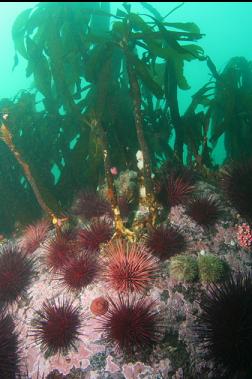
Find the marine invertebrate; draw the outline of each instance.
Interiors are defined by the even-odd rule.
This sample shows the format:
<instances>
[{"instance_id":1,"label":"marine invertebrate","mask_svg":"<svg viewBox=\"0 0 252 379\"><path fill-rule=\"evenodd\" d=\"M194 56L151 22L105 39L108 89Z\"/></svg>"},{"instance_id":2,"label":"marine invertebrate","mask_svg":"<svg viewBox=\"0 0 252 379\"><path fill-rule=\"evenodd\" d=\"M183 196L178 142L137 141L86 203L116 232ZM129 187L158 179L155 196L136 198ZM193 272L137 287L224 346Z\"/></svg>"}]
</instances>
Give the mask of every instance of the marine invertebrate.
<instances>
[{"instance_id":1,"label":"marine invertebrate","mask_svg":"<svg viewBox=\"0 0 252 379\"><path fill-rule=\"evenodd\" d=\"M107 256L105 265L107 266L104 275L114 289L120 292L140 292L150 285L157 274L157 260L152 256L144 245L140 243L132 243L121 240L115 240L105 247L105 253Z\"/></svg>"},{"instance_id":2,"label":"marine invertebrate","mask_svg":"<svg viewBox=\"0 0 252 379\"><path fill-rule=\"evenodd\" d=\"M105 314L108 310L109 306L109 302L105 298L101 296L102 297L95 298L92 302L90 306L90 309L93 314L97 316L100 316Z\"/></svg>"},{"instance_id":3,"label":"marine invertebrate","mask_svg":"<svg viewBox=\"0 0 252 379\"><path fill-rule=\"evenodd\" d=\"M57 354L55 353L66 354L71 348L75 348L77 340L79 339L81 324L82 326L81 317L78 310L78 306L75 306L71 301L64 299L58 299L57 301L53 300L44 302L41 309L36 312L35 317L32 323L32 335L37 343L40 344L42 350L47 356Z\"/></svg>"},{"instance_id":4,"label":"marine invertebrate","mask_svg":"<svg viewBox=\"0 0 252 379\"><path fill-rule=\"evenodd\" d=\"M161 183L157 184L156 187L157 197L161 204L167 207L171 207L180 204L186 203L192 194L194 190L194 188L192 184L184 179L183 176L178 176L171 174L170 176L163 179Z\"/></svg>"},{"instance_id":5,"label":"marine invertebrate","mask_svg":"<svg viewBox=\"0 0 252 379\"><path fill-rule=\"evenodd\" d=\"M24 255L21 250L18 246L10 243L8 243L2 247L0 255L0 302L9 304L14 302L24 295L26 291L30 285L33 278L35 274L34 265L34 260L30 257Z\"/></svg>"},{"instance_id":6,"label":"marine invertebrate","mask_svg":"<svg viewBox=\"0 0 252 379\"><path fill-rule=\"evenodd\" d=\"M47 265L51 270L56 271L62 269L66 263L70 261L78 253L80 249L76 241L72 240L73 236L69 233L64 233L58 234L51 240L45 244L46 255L45 260Z\"/></svg>"},{"instance_id":7,"label":"marine invertebrate","mask_svg":"<svg viewBox=\"0 0 252 379\"><path fill-rule=\"evenodd\" d=\"M19 356L18 338L15 329L14 323L11 317L7 315L2 311L0 311L0 377L4 379L12 379L16 378L16 375L18 371L19 361L20 361Z\"/></svg>"},{"instance_id":8,"label":"marine invertebrate","mask_svg":"<svg viewBox=\"0 0 252 379\"><path fill-rule=\"evenodd\" d=\"M111 204L105 199L97 193L93 191L80 191L77 196L72 207L72 211L76 216L80 216L89 221L93 218L103 216L107 214L113 217L112 211Z\"/></svg>"},{"instance_id":9,"label":"marine invertebrate","mask_svg":"<svg viewBox=\"0 0 252 379\"><path fill-rule=\"evenodd\" d=\"M226 196L241 215L251 220L252 218L252 161L248 162L249 163L238 164L228 167L224 172L221 179L221 184L223 189Z\"/></svg>"},{"instance_id":10,"label":"marine invertebrate","mask_svg":"<svg viewBox=\"0 0 252 379\"><path fill-rule=\"evenodd\" d=\"M218 282L225 280L229 273L230 272L229 267L227 262L211 254L206 254L208 255L199 255L198 259L197 259L199 271L199 275L200 279L203 283Z\"/></svg>"},{"instance_id":11,"label":"marine invertebrate","mask_svg":"<svg viewBox=\"0 0 252 379\"><path fill-rule=\"evenodd\" d=\"M32 224L27 226L22 237L20 244L21 247L25 253L30 254L34 252L40 245L45 239L50 228L50 223L46 220L41 220L34 224Z\"/></svg>"},{"instance_id":12,"label":"marine invertebrate","mask_svg":"<svg viewBox=\"0 0 252 379\"><path fill-rule=\"evenodd\" d=\"M158 227L150 229L144 239L144 243L147 248L156 256L162 260L168 259L168 258L185 250L187 244L185 239L181 232L171 227L162 225Z\"/></svg>"},{"instance_id":13,"label":"marine invertebrate","mask_svg":"<svg viewBox=\"0 0 252 379\"><path fill-rule=\"evenodd\" d=\"M78 235L77 238L79 243L81 247L91 251L96 251L98 250L101 243L105 243L109 241L111 238L113 234L112 225L106 220L98 219L93 221L88 225L87 225L82 229L78 231Z\"/></svg>"},{"instance_id":14,"label":"marine invertebrate","mask_svg":"<svg viewBox=\"0 0 252 379\"><path fill-rule=\"evenodd\" d=\"M237 239L240 246L246 249L250 249L252 246L252 231L251 227L247 224L246 223L242 223L242 225L239 225L237 231Z\"/></svg>"},{"instance_id":15,"label":"marine invertebrate","mask_svg":"<svg viewBox=\"0 0 252 379\"><path fill-rule=\"evenodd\" d=\"M197 197L190 201L190 202L187 207L186 213L198 224L204 227L209 227L215 224L218 220L221 214L221 208L219 202L211 196L206 197L200 196L202 197Z\"/></svg>"},{"instance_id":16,"label":"marine invertebrate","mask_svg":"<svg viewBox=\"0 0 252 379\"><path fill-rule=\"evenodd\" d=\"M160 171L157 175L154 188L156 193L157 200L165 207L170 207L186 203L191 196L194 191L194 185L196 180L195 175L193 171L183 166L179 167L173 167L170 163L166 163L161 167Z\"/></svg>"},{"instance_id":17,"label":"marine invertebrate","mask_svg":"<svg viewBox=\"0 0 252 379\"><path fill-rule=\"evenodd\" d=\"M84 251L78 256L68 261L61 270L60 273L59 279L65 287L67 289L71 291L81 291L85 287L92 283L96 277L99 270L99 265L96 256L89 252Z\"/></svg>"},{"instance_id":18,"label":"marine invertebrate","mask_svg":"<svg viewBox=\"0 0 252 379\"><path fill-rule=\"evenodd\" d=\"M195 328L198 338L198 342L202 342L206 356L205 358L212 361L214 365L215 377L235 379L241 378L248 379L252 377L252 363L251 359L252 343L252 281L251 274L243 276L230 276L222 283L218 285L214 284L210 285L209 291L204 293L200 301L200 306L202 311L197 318Z\"/></svg>"},{"instance_id":19,"label":"marine invertebrate","mask_svg":"<svg viewBox=\"0 0 252 379\"><path fill-rule=\"evenodd\" d=\"M138 299L135 297L131 298L127 296L123 297L119 295L116 300L109 299L109 308L106 314L100 318L101 325L98 329L103 331L106 341L115 345L116 349L122 351L127 354L132 354L136 351L151 346L159 340L161 328L161 318L154 301L150 301L145 298Z\"/></svg>"},{"instance_id":20,"label":"marine invertebrate","mask_svg":"<svg viewBox=\"0 0 252 379\"><path fill-rule=\"evenodd\" d=\"M197 280L199 274L198 270L198 266L196 258L186 255L178 255L180 256L175 256L171 258L169 270L170 274L171 277L177 280L181 281L185 281L192 282L196 280Z\"/></svg>"}]
</instances>

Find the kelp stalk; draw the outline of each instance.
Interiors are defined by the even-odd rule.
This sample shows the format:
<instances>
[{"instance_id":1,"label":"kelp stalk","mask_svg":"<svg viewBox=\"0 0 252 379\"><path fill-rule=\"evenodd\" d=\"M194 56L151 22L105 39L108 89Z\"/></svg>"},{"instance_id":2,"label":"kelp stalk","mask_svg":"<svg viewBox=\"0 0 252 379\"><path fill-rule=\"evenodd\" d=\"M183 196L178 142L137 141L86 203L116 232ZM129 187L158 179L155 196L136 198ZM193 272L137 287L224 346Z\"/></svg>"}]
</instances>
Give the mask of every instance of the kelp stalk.
<instances>
[{"instance_id":1,"label":"kelp stalk","mask_svg":"<svg viewBox=\"0 0 252 379\"><path fill-rule=\"evenodd\" d=\"M108 85L109 83L108 79L111 74L112 70L112 64L110 56L104 64L102 69L99 75L98 82L98 93L99 93L97 105L96 116L91 123L91 127L96 127L101 143L103 152L103 156L105 175L107 181L108 191L108 197L111 203L115 224L115 237L124 236L132 240L134 237L134 233L132 232L124 226L119 207L118 202L116 190L113 176L111 172L111 163L108 138L106 130L102 124L102 119L104 111L105 101L108 89Z\"/></svg>"},{"instance_id":2,"label":"kelp stalk","mask_svg":"<svg viewBox=\"0 0 252 379\"><path fill-rule=\"evenodd\" d=\"M16 159L22 168L27 179L30 184L36 198L41 208L50 218L52 222L56 227L57 229L58 225L58 217L54 214L53 210L50 209L45 202L42 197L40 191L32 174L30 167L27 162L23 159L20 153L15 145L13 141L13 138L11 133L7 126L3 123L2 123L0 127L1 138L5 143Z\"/></svg>"},{"instance_id":3,"label":"kelp stalk","mask_svg":"<svg viewBox=\"0 0 252 379\"><path fill-rule=\"evenodd\" d=\"M183 162L183 133L181 119L179 111L178 101L177 94L177 87L178 87L175 70L174 66L172 62L166 62L165 69L164 84L165 92L165 96L169 106L170 110L171 119L174 126L175 132L175 144L174 146L175 152L179 161Z\"/></svg>"},{"instance_id":4,"label":"kelp stalk","mask_svg":"<svg viewBox=\"0 0 252 379\"><path fill-rule=\"evenodd\" d=\"M139 145L142 152L143 158L143 189L146 195L145 199L141 195L139 199L145 200L145 204L148 206L151 219L151 224L155 223L156 213L156 207L154 195L153 186L151 175L152 175L151 168L151 161L148 147L145 138L143 128L143 123L141 107L141 96L139 84L134 69L131 64L130 59L126 53L127 61L127 69L132 97L134 113L135 124Z\"/></svg>"}]
</instances>

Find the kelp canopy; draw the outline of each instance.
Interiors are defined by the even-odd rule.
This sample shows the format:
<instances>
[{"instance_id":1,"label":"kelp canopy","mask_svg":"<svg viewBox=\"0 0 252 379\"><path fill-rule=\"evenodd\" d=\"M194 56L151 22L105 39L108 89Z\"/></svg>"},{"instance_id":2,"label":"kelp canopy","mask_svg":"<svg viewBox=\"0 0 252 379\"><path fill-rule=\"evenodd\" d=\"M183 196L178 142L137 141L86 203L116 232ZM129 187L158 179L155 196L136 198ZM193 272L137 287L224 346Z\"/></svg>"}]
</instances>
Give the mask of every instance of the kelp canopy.
<instances>
[{"instance_id":1,"label":"kelp canopy","mask_svg":"<svg viewBox=\"0 0 252 379\"><path fill-rule=\"evenodd\" d=\"M223 133L228 158L236 158L245 140L248 147L251 141L251 112L252 82L251 63L242 58L234 58L222 74L218 74L214 65L197 43L203 36L195 23L169 23L169 14L163 17L149 3L142 3L143 14L132 13L129 3L123 3L123 9L111 15L109 3L40 3L22 12L17 18L13 26L12 33L16 52L15 65L21 57L27 61L26 76L34 79L34 91L20 91L14 99L2 99L0 103L1 112L8 114L8 126L12 133L15 144L29 165L46 202L55 210L68 208L75 192L82 188L96 189L105 179L109 180L109 166L115 166L120 170L130 169L137 170L136 152L141 149L145 156L145 170L146 188L151 191L151 173L165 160L174 160L190 164L194 162L209 169L213 168L209 138L214 145ZM0 149L1 196L0 203L0 230L10 232L17 223L25 224L40 216L40 211L29 185L20 167L5 145L1 142ZM198 60L208 64L213 78L193 96L191 104L184 115L180 115L177 93L178 88L186 90L190 87L184 75L184 64L193 60ZM104 159L104 151L108 152L108 160Z\"/></svg>"}]
</instances>

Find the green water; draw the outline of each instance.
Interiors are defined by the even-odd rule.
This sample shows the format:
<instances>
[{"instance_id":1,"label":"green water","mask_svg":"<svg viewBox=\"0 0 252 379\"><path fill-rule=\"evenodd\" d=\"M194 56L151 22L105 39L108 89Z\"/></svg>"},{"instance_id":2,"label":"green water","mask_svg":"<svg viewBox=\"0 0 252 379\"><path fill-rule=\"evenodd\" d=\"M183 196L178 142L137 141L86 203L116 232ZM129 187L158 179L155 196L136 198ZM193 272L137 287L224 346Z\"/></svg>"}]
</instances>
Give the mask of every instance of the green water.
<instances>
[{"instance_id":1,"label":"green water","mask_svg":"<svg viewBox=\"0 0 252 379\"><path fill-rule=\"evenodd\" d=\"M74 192L85 185L95 186L103 179L102 162L96 163L101 159L99 147L95 148L95 136L90 136L92 140L84 155L79 146L86 141L88 131L79 130L78 121L71 115L70 102L77 103L82 99L84 103L88 92L80 92L76 98L74 86L80 91L93 80L87 76L85 67L84 56L78 61L71 60L70 54L80 54L83 48L79 45L73 45L75 50L71 51L71 42L62 39L61 51L58 57L52 58L47 50L46 42L46 32L36 19L32 32L22 18L15 30L18 35L14 41L12 37L14 21L20 13L30 8L32 13L32 9L37 3L22 2L14 4L6 2L1 3L0 24L2 58L0 62L1 79L0 98L17 100L23 90L35 95L28 100L30 105L25 104L22 112L22 103L14 116L15 120L10 119L11 127L17 145L24 157L30 163L35 176L48 193L53 192L53 197L59 198L58 202L68 208ZM207 2L203 3L190 2L186 3L168 3L149 3L163 17L170 13L164 21L172 23L195 23L202 36L190 42L180 42L182 46L187 44L194 44L201 47L200 58L209 56L214 64L220 75L232 57L244 57L248 66L251 58L251 52L248 46L248 40L251 33L251 19L252 4L243 2L226 3L222 2L216 3ZM247 121L251 118L251 114L248 110L251 98L249 89L242 94L244 108L236 110L239 117L244 119L237 122L233 120L231 133L239 135L238 148L233 146L233 153L227 152L230 137L225 137L225 133L220 132L212 145L211 133L212 117L206 135L211 153L212 164L217 165L222 164L227 157L236 160L240 150L249 150L251 134L247 129ZM2 166L1 173L1 193L8 193L13 213L10 225L15 224L14 220L16 216L14 210L21 207L21 203L32 202L31 213L28 219L33 219L32 214L39 212L36 203L24 177L20 168L7 151L5 146L1 145ZM179 114L182 118L191 103L192 96L210 80L214 79L205 59L198 59L192 56L183 61L184 78L188 84L180 86L178 82L177 97ZM110 34L114 24L123 18L118 17L109 17L102 15L96 16L93 32L100 34L99 27L107 17L107 25L104 30L104 36ZM145 22L151 22L154 15L148 7L143 6L140 2L126 3L131 7L130 12L143 15ZM111 157L113 165L123 169L129 165L124 159L121 150L116 153L112 146ZM56 113L66 115L64 128L58 128L59 120L55 121L57 127L53 128L53 121L50 114ZM110 4L111 15L116 15L118 10L128 13L129 8L120 3L115 2ZM169 132L163 134L162 139L166 139L170 147L174 150L175 136L175 131L173 127ZM35 110L39 112L44 112L49 117L50 125L42 125L42 120L38 121ZM48 70L54 70L50 62L51 58L63 62L61 69L56 65L56 71L50 73L51 78L47 80ZM131 140L136 139L132 146L131 155L135 154L139 148L135 133L132 129ZM158 160L168 158L159 146L153 153ZM188 143L185 139L183 147L183 162L188 164ZM170 104L163 94L158 101L161 110ZM139 47L133 54L138 54L140 61L144 56L145 47ZM155 61L157 65L164 67L165 58L161 54ZM20 49L22 45L29 49L30 58L24 57ZM109 143L118 145L118 138L124 138L111 134ZM196 125L190 132L190 140L198 138L194 133L198 133ZM221 94L226 100L230 96L239 97L239 91L231 96L220 89ZM36 45L36 32L42 33L41 44ZM233 98L223 106L228 115ZM207 112L207 107L198 104L197 112ZM69 89L71 99L61 101ZM151 93L154 108L157 103L156 95ZM69 33L65 38L72 38L73 44L76 35ZM200 155L204 146L197 145L196 149ZM68 144L68 159L64 155L64 150ZM118 120L106 119L105 123L118 122ZM35 45L28 47L27 37ZM44 72L43 60L47 61L47 68ZM196 122L189 120L185 128ZM46 87L48 84L51 92L49 97ZM66 80L66 86L71 83L70 87L66 91L64 80ZM90 52L95 45L91 43L89 46ZM231 123L229 119L225 119L225 125ZM28 125L30 123L34 128L33 133ZM171 26L172 31L182 31ZM86 161L88 168L83 175ZM18 215L19 222L24 223L26 216L22 221ZM5 215L10 212L6 210L1 210ZM69 56L68 61L64 63L65 56ZM76 3L75 8L81 7L80 3ZM187 26L184 31L193 31ZM97 174L100 179L92 180ZM83 64L83 69L75 67ZM151 139L151 129L147 138ZM222 123L219 119L216 128ZM129 147L121 145L122 150ZM84 114L84 108L78 110ZM80 163L83 159L83 171ZM0 104L5 105L6 99ZM192 142L189 150L194 147ZM52 135L58 132L58 137ZM154 165L160 165L157 160ZM77 168L74 160L78 161ZM38 48L32 52L34 46ZM52 82L56 80L56 87ZM243 127L238 126L241 121ZM72 127L65 125L72 123ZM15 196L16 191L20 199ZM139 44L147 42L142 40ZM96 70L101 70L97 65ZM128 117L124 113L123 118ZM22 190L26 191L21 195ZM89 9L93 7L91 3ZM109 117L114 117L111 113Z\"/></svg>"}]
</instances>

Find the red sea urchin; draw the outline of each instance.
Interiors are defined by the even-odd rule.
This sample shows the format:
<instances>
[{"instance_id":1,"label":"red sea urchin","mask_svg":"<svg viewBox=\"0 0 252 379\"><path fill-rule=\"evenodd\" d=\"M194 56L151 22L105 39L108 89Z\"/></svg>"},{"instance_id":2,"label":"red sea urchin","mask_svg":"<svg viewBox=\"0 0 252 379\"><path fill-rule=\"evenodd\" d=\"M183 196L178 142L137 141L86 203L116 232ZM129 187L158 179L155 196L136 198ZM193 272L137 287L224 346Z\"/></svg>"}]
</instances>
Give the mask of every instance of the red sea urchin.
<instances>
[{"instance_id":1,"label":"red sea urchin","mask_svg":"<svg viewBox=\"0 0 252 379\"><path fill-rule=\"evenodd\" d=\"M107 243L111 238L113 234L112 226L110 222L100 219L96 219L98 220L95 220L90 224L86 226L78 232L78 241L81 247L83 248L94 252L98 250L101 243Z\"/></svg>"},{"instance_id":2,"label":"red sea urchin","mask_svg":"<svg viewBox=\"0 0 252 379\"><path fill-rule=\"evenodd\" d=\"M66 288L71 291L80 291L94 281L97 276L99 269L99 265L97 259L95 255L89 252L82 252L79 256L69 261L62 269L60 273L60 280Z\"/></svg>"},{"instance_id":3,"label":"red sea urchin","mask_svg":"<svg viewBox=\"0 0 252 379\"><path fill-rule=\"evenodd\" d=\"M41 220L34 224L28 225L26 228L21 240L20 245L24 252L28 254L30 254L34 252L40 245L45 239L50 228L50 223L46 220Z\"/></svg>"},{"instance_id":4,"label":"red sea urchin","mask_svg":"<svg viewBox=\"0 0 252 379\"><path fill-rule=\"evenodd\" d=\"M18 339L15 330L14 322L10 316L1 311L0 314L0 379L15 379L18 370L19 360L19 356Z\"/></svg>"},{"instance_id":5,"label":"red sea urchin","mask_svg":"<svg viewBox=\"0 0 252 379\"><path fill-rule=\"evenodd\" d=\"M136 299L136 298L123 297L119 295L118 299L115 301L109 298L109 308L106 314L100 318L101 327L98 329L103 331L107 342L115 344L116 349L130 355L137 351L150 347L160 339L161 319L159 313L156 309L154 301L150 301L145 298Z\"/></svg>"},{"instance_id":6,"label":"red sea urchin","mask_svg":"<svg viewBox=\"0 0 252 379\"><path fill-rule=\"evenodd\" d=\"M172 174L168 178L164 179L162 185L157 192L157 197L160 202L165 206L169 207L174 206L181 204L186 203L194 191L194 187L181 176L176 176Z\"/></svg>"},{"instance_id":7,"label":"red sea urchin","mask_svg":"<svg viewBox=\"0 0 252 379\"><path fill-rule=\"evenodd\" d=\"M71 234L66 232L62 234L57 235L50 241L46 244L45 249L47 253L46 256L46 263L49 268L54 271L61 270L67 262L74 258L79 250L78 245Z\"/></svg>"},{"instance_id":8,"label":"red sea urchin","mask_svg":"<svg viewBox=\"0 0 252 379\"><path fill-rule=\"evenodd\" d=\"M35 339L36 343L40 344L43 352L48 356L58 353L63 354L67 354L70 349L75 347L77 341L78 341L80 333L79 330L82 324L80 315L78 311L78 307L73 305L73 303L67 300L59 300L57 301L54 300L50 301L45 301L42 306L41 310L37 311L33 324L32 335Z\"/></svg>"},{"instance_id":9,"label":"red sea urchin","mask_svg":"<svg viewBox=\"0 0 252 379\"><path fill-rule=\"evenodd\" d=\"M153 280L156 275L157 269L157 260L152 256L144 245L139 243L131 243L121 240L116 240L106 246L105 253L107 256L105 277L114 289L120 292L140 292L146 288Z\"/></svg>"},{"instance_id":10,"label":"red sea urchin","mask_svg":"<svg viewBox=\"0 0 252 379\"><path fill-rule=\"evenodd\" d=\"M221 214L221 208L219 202L209 195L208 197L199 197L192 200L189 204L187 208L186 213L198 224L204 227L209 227L214 225L218 220Z\"/></svg>"},{"instance_id":11,"label":"red sea urchin","mask_svg":"<svg viewBox=\"0 0 252 379\"><path fill-rule=\"evenodd\" d=\"M162 225L156 228L152 228L145 237L144 242L145 246L150 250L153 255L157 256L160 260L164 260L168 259L174 255L183 252L187 246L186 241L183 235L178 231L171 227L165 226Z\"/></svg>"},{"instance_id":12,"label":"red sea urchin","mask_svg":"<svg viewBox=\"0 0 252 379\"><path fill-rule=\"evenodd\" d=\"M72 211L74 215L82 217L87 220L91 220L93 218L97 218L106 215L112 215L112 209L110 204L107 200L103 198L97 193L93 191L81 191L77 196L72 207Z\"/></svg>"},{"instance_id":13,"label":"red sea urchin","mask_svg":"<svg viewBox=\"0 0 252 379\"><path fill-rule=\"evenodd\" d=\"M156 197L161 204L166 207L170 207L185 203L186 203L192 194L194 190L194 185L196 180L195 175L193 171L183 166L179 167L175 167L171 166L171 163L167 163L162 167L157 175L155 186Z\"/></svg>"},{"instance_id":14,"label":"red sea urchin","mask_svg":"<svg viewBox=\"0 0 252 379\"><path fill-rule=\"evenodd\" d=\"M30 284L35 274L34 267L34 260L31 258L24 255L19 247L15 245L8 243L2 247L0 254L0 302L3 303L10 304L14 302L24 295Z\"/></svg>"}]
</instances>

